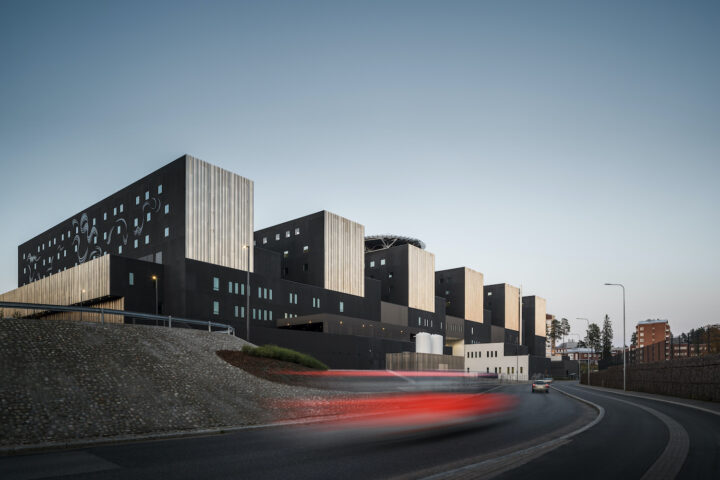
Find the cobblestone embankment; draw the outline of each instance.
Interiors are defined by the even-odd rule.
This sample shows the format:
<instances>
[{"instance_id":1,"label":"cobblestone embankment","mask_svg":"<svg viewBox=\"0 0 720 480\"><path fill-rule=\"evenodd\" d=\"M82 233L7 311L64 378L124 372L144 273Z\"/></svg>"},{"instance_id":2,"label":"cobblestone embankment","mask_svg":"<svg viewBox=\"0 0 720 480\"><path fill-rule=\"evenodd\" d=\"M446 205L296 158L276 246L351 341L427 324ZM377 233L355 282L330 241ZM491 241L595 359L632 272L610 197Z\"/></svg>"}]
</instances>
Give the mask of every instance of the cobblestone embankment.
<instances>
[{"instance_id":1,"label":"cobblestone embankment","mask_svg":"<svg viewBox=\"0 0 720 480\"><path fill-rule=\"evenodd\" d=\"M327 396L333 393L278 384L261 379L228 364L216 355L217 350L240 350L246 342L226 334L195 330L129 325L105 325L65 321L1 319L0 324L0 447L94 439L118 436L137 435L264 423L277 419L278 413L272 406L274 400Z\"/></svg>"}]
</instances>

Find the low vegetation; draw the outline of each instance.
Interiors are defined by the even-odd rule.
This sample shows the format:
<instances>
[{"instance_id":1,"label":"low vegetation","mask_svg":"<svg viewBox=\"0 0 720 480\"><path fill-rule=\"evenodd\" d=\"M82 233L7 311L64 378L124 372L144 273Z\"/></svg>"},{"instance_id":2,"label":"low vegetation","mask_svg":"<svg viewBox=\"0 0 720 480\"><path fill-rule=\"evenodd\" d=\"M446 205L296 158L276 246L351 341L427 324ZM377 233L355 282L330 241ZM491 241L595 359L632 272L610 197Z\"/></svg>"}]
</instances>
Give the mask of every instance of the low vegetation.
<instances>
[{"instance_id":1,"label":"low vegetation","mask_svg":"<svg viewBox=\"0 0 720 480\"><path fill-rule=\"evenodd\" d=\"M250 356L270 358L287 362L295 363L301 365L311 368L321 370L328 370L328 366L311 356L289 349L272 345L267 345L256 347L245 345L241 351Z\"/></svg>"}]
</instances>

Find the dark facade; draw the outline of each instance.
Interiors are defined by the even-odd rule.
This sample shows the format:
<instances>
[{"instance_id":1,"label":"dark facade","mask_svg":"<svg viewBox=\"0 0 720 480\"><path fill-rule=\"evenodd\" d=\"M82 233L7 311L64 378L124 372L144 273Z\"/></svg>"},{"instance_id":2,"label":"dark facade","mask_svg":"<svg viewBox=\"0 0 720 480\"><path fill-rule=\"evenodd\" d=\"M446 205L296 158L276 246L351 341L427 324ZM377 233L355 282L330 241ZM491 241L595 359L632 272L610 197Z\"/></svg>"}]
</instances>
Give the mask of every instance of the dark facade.
<instances>
[{"instance_id":1,"label":"dark facade","mask_svg":"<svg viewBox=\"0 0 720 480\"><path fill-rule=\"evenodd\" d=\"M382 250L366 252L365 257L365 274L368 278L379 280L381 284L381 298L383 301L407 306L409 303L409 290L408 292L409 279L408 244L397 246Z\"/></svg>"},{"instance_id":2,"label":"dark facade","mask_svg":"<svg viewBox=\"0 0 720 480\"><path fill-rule=\"evenodd\" d=\"M505 284L496 284L492 285L484 285L484 305L486 309L490 311L491 325L505 328Z\"/></svg>"},{"instance_id":3,"label":"dark facade","mask_svg":"<svg viewBox=\"0 0 720 480\"><path fill-rule=\"evenodd\" d=\"M446 314L462 318L466 318L465 305L465 272L463 268L456 268L447 270L439 271L435 272L435 286L437 294L445 298L446 306Z\"/></svg>"}]
</instances>

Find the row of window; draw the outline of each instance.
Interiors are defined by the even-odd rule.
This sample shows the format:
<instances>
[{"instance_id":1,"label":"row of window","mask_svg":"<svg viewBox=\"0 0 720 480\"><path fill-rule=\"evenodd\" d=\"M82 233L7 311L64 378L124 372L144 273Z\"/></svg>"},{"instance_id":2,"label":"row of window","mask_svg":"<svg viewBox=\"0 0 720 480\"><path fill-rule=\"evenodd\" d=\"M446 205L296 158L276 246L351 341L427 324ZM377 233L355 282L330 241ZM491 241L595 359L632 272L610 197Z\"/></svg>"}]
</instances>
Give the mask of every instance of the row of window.
<instances>
[{"instance_id":1,"label":"row of window","mask_svg":"<svg viewBox=\"0 0 720 480\"><path fill-rule=\"evenodd\" d=\"M286 230L285 233L285 238L290 238L291 234L291 230ZM300 233L300 229L301 228L297 227L293 230L295 235L299 235ZM279 241L281 237L281 233L276 233L275 236L275 241ZM267 244L268 242L268 237L263 237L262 240L262 244Z\"/></svg>"},{"instance_id":2,"label":"row of window","mask_svg":"<svg viewBox=\"0 0 720 480\"><path fill-rule=\"evenodd\" d=\"M369 264L370 268L374 268L375 266L375 260L371 260ZM380 265L382 266L386 264L386 260L383 258L381 258L380 261Z\"/></svg>"},{"instance_id":3,"label":"row of window","mask_svg":"<svg viewBox=\"0 0 720 480\"><path fill-rule=\"evenodd\" d=\"M419 315L418 320L418 326L433 327L433 320L429 319L422 319Z\"/></svg>"},{"instance_id":4,"label":"row of window","mask_svg":"<svg viewBox=\"0 0 720 480\"><path fill-rule=\"evenodd\" d=\"M467 358L482 358L482 351L475 351L473 352L467 352ZM488 351L486 356L489 358L496 358L497 356L497 351Z\"/></svg>"},{"instance_id":5,"label":"row of window","mask_svg":"<svg viewBox=\"0 0 720 480\"><path fill-rule=\"evenodd\" d=\"M290 251L286 250L284 251L283 252L283 258L288 258L289 256L289 252ZM309 246L305 245L304 247L303 245L303 253L308 253L309 251ZM304 269L307 270L307 268ZM306 265L307 267L307 264Z\"/></svg>"}]
</instances>

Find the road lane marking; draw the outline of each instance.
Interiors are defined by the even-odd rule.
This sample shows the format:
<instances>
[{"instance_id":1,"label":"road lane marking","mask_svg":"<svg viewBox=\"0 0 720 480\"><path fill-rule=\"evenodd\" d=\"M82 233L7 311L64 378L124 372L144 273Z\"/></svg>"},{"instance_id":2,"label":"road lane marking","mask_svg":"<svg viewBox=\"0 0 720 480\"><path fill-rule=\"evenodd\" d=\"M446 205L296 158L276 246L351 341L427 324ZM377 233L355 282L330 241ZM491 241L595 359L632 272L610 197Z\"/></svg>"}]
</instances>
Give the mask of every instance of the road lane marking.
<instances>
[{"instance_id":1,"label":"road lane marking","mask_svg":"<svg viewBox=\"0 0 720 480\"><path fill-rule=\"evenodd\" d=\"M480 478L491 478L502 473L516 468L569 442L571 438L597 425L603 418L606 410L598 404L553 387L556 390L583 403L589 404L598 411L598 416L592 421L580 428L554 439L496 458L490 459L421 478L424 480L430 480L451 479L455 480Z\"/></svg>"},{"instance_id":2,"label":"road lane marking","mask_svg":"<svg viewBox=\"0 0 720 480\"><path fill-rule=\"evenodd\" d=\"M595 392L592 392L596 395L634 406L643 410L661 420L665 425L669 432L668 442L665 449L656 461L646 472L643 476L641 480L661 479L674 479L681 469L686 459L689 449L689 435L683 426L672 418L652 408L627 400L621 399Z\"/></svg>"},{"instance_id":3,"label":"road lane marking","mask_svg":"<svg viewBox=\"0 0 720 480\"><path fill-rule=\"evenodd\" d=\"M720 416L720 411L717 411L691 404L685 403L649 396L644 395L638 392L628 392L616 391L613 389L608 389L605 387L600 387L583 385L579 388L586 388L602 392L606 392L611 394L620 395L656 401L691 408L708 413Z\"/></svg>"}]
</instances>

